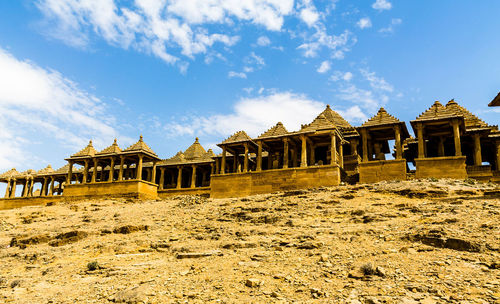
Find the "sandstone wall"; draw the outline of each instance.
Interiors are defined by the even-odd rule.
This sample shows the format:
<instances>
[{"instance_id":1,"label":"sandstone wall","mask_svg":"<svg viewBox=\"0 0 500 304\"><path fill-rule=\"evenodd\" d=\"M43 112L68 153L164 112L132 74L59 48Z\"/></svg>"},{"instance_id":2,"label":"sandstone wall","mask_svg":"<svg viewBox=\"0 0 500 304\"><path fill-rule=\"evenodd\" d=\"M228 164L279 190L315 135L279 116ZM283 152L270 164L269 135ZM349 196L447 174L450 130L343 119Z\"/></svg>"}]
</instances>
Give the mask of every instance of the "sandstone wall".
<instances>
[{"instance_id":1,"label":"sandstone wall","mask_svg":"<svg viewBox=\"0 0 500 304\"><path fill-rule=\"evenodd\" d=\"M127 180L125 181L103 182L96 183L76 184L67 185L64 189L63 195L66 199L77 200L84 198L113 197L129 197L145 199L154 199L158 197L157 189L157 185L149 182L136 180Z\"/></svg>"},{"instance_id":2,"label":"sandstone wall","mask_svg":"<svg viewBox=\"0 0 500 304\"><path fill-rule=\"evenodd\" d=\"M38 197L26 197L6 198L0 199L0 210L16 208L27 206L42 205L46 205L47 203L58 202L66 199L61 196L45 196L41 197L37 196Z\"/></svg>"},{"instance_id":3,"label":"sandstone wall","mask_svg":"<svg viewBox=\"0 0 500 304\"><path fill-rule=\"evenodd\" d=\"M337 165L329 166L315 166L304 168L295 168L242 173L218 175L213 175L211 181L211 187L210 196L214 198L235 197L241 197L249 195L275 192L278 191L304 189L325 186L335 186L340 184L340 170Z\"/></svg>"},{"instance_id":4,"label":"sandstone wall","mask_svg":"<svg viewBox=\"0 0 500 304\"><path fill-rule=\"evenodd\" d=\"M406 171L406 162L405 158L400 160L386 160L365 162L359 164L359 173L360 183L375 183L380 181L389 180L407 180Z\"/></svg>"},{"instance_id":5,"label":"sandstone wall","mask_svg":"<svg viewBox=\"0 0 500 304\"><path fill-rule=\"evenodd\" d=\"M465 156L450 156L448 157L443 157L425 158L415 159L416 165L416 178L448 178L463 179L467 178L466 166L465 162L466 158Z\"/></svg>"},{"instance_id":6,"label":"sandstone wall","mask_svg":"<svg viewBox=\"0 0 500 304\"><path fill-rule=\"evenodd\" d=\"M158 196L161 198L165 198L173 196L182 195L198 195L209 196L210 192L210 187L199 187L192 189L192 188L170 189L158 190Z\"/></svg>"}]
</instances>

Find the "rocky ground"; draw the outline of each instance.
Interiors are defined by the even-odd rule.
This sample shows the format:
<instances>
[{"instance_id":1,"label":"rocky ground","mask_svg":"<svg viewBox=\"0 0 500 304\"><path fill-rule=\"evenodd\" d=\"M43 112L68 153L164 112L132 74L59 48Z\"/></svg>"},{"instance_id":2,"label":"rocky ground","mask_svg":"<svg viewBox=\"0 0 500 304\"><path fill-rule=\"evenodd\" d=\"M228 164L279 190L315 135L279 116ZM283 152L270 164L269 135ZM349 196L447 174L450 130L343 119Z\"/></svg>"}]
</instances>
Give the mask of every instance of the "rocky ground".
<instances>
[{"instance_id":1,"label":"rocky ground","mask_svg":"<svg viewBox=\"0 0 500 304\"><path fill-rule=\"evenodd\" d=\"M178 197L166 200L142 201L124 199L61 203L0 211L0 303L7 303L218 303L317 303L500 303L500 188L494 185L452 180L415 181L359 185L286 192L235 199L209 199L197 197Z\"/></svg>"}]
</instances>

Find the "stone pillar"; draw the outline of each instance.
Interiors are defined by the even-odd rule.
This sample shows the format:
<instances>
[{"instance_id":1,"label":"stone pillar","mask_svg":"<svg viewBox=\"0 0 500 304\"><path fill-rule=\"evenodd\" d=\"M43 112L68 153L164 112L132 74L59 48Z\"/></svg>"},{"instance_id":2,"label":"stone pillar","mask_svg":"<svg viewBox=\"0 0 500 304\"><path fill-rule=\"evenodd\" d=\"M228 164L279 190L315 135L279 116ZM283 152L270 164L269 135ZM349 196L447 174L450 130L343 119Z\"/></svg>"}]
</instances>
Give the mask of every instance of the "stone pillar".
<instances>
[{"instance_id":1,"label":"stone pillar","mask_svg":"<svg viewBox=\"0 0 500 304\"><path fill-rule=\"evenodd\" d=\"M244 165L243 172L248 172L249 158L249 151L248 142L245 142L244 145Z\"/></svg>"},{"instance_id":2,"label":"stone pillar","mask_svg":"<svg viewBox=\"0 0 500 304\"><path fill-rule=\"evenodd\" d=\"M142 178L142 171L143 159L143 155L139 155L139 159L137 165L136 179L139 180L143 179Z\"/></svg>"},{"instance_id":3,"label":"stone pillar","mask_svg":"<svg viewBox=\"0 0 500 304\"><path fill-rule=\"evenodd\" d=\"M28 195L30 197L32 197L33 196L34 182L33 178L30 178L29 182Z\"/></svg>"},{"instance_id":4,"label":"stone pillar","mask_svg":"<svg viewBox=\"0 0 500 304\"><path fill-rule=\"evenodd\" d=\"M425 146L424 148L425 142L423 136L423 127L422 123L418 123L416 126L417 130L418 148L418 158L425 158Z\"/></svg>"},{"instance_id":5,"label":"stone pillar","mask_svg":"<svg viewBox=\"0 0 500 304\"><path fill-rule=\"evenodd\" d=\"M215 161L215 174L219 174L221 173L220 166L220 162L221 162L219 158L216 158Z\"/></svg>"},{"instance_id":6,"label":"stone pillar","mask_svg":"<svg viewBox=\"0 0 500 304\"><path fill-rule=\"evenodd\" d=\"M499 172L500 170L500 141L497 141L496 144L496 168Z\"/></svg>"},{"instance_id":7,"label":"stone pillar","mask_svg":"<svg viewBox=\"0 0 500 304\"><path fill-rule=\"evenodd\" d=\"M395 133L395 137L396 155L396 159L402 159L402 151L401 132L401 127L400 125L396 125L394 129Z\"/></svg>"},{"instance_id":8,"label":"stone pillar","mask_svg":"<svg viewBox=\"0 0 500 304\"><path fill-rule=\"evenodd\" d=\"M182 181L182 166L178 166L178 172L177 183L176 187L177 189L181 189Z\"/></svg>"},{"instance_id":9,"label":"stone pillar","mask_svg":"<svg viewBox=\"0 0 500 304\"><path fill-rule=\"evenodd\" d=\"M453 120L452 124L453 128L454 141L455 145L455 156L461 156L462 154L461 149L460 134L459 125L459 121L457 120Z\"/></svg>"},{"instance_id":10,"label":"stone pillar","mask_svg":"<svg viewBox=\"0 0 500 304\"><path fill-rule=\"evenodd\" d=\"M109 182L113 182L114 178L114 173L115 161L114 157L111 157L110 163L110 167L108 180Z\"/></svg>"},{"instance_id":11,"label":"stone pillar","mask_svg":"<svg viewBox=\"0 0 500 304\"><path fill-rule=\"evenodd\" d=\"M226 150L227 152L226 146L223 146L222 158L221 163L220 174L225 174L226 160Z\"/></svg>"},{"instance_id":12,"label":"stone pillar","mask_svg":"<svg viewBox=\"0 0 500 304\"><path fill-rule=\"evenodd\" d=\"M10 193L11 181L11 179L8 179L7 186L6 185L6 190L4 198L8 198Z\"/></svg>"},{"instance_id":13,"label":"stone pillar","mask_svg":"<svg viewBox=\"0 0 500 304\"><path fill-rule=\"evenodd\" d=\"M336 149L337 151L336 144L336 135L335 133L331 133L331 139L330 150L331 158L330 156L331 165L337 164L338 160L337 159Z\"/></svg>"},{"instance_id":14,"label":"stone pillar","mask_svg":"<svg viewBox=\"0 0 500 304\"><path fill-rule=\"evenodd\" d=\"M88 160L84 160L85 163L83 173L82 184L88 183L87 182L88 175L89 163L88 165L89 161Z\"/></svg>"},{"instance_id":15,"label":"stone pillar","mask_svg":"<svg viewBox=\"0 0 500 304\"><path fill-rule=\"evenodd\" d=\"M307 140L305 135L303 133L300 137L302 146L301 147L301 163L300 167L307 167Z\"/></svg>"},{"instance_id":16,"label":"stone pillar","mask_svg":"<svg viewBox=\"0 0 500 304\"><path fill-rule=\"evenodd\" d=\"M43 177L43 184L41 189L40 196L46 196L47 188L48 188L47 185L48 178L47 177Z\"/></svg>"},{"instance_id":17,"label":"stone pillar","mask_svg":"<svg viewBox=\"0 0 500 304\"><path fill-rule=\"evenodd\" d=\"M71 184L72 176L73 162L71 161L69 161L69 165L67 179L67 183L70 184Z\"/></svg>"},{"instance_id":18,"label":"stone pillar","mask_svg":"<svg viewBox=\"0 0 500 304\"><path fill-rule=\"evenodd\" d=\"M315 144L312 142L311 141L310 148L311 153L310 156L310 165L313 166L315 165Z\"/></svg>"},{"instance_id":19,"label":"stone pillar","mask_svg":"<svg viewBox=\"0 0 500 304\"><path fill-rule=\"evenodd\" d=\"M442 136L439 137L438 150L438 156L445 156L444 145L444 137Z\"/></svg>"},{"instance_id":20,"label":"stone pillar","mask_svg":"<svg viewBox=\"0 0 500 304\"><path fill-rule=\"evenodd\" d=\"M343 146L341 142L339 144L339 160L338 162L340 167L342 168L344 167L343 156Z\"/></svg>"},{"instance_id":21,"label":"stone pillar","mask_svg":"<svg viewBox=\"0 0 500 304\"><path fill-rule=\"evenodd\" d=\"M481 166L482 164L482 158L480 140L480 134L476 133L475 132L473 136L474 138L474 162L475 166Z\"/></svg>"},{"instance_id":22,"label":"stone pillar","mask_svg":"<svg viewBox=\"0 0 500 304\"><path fill-rule=\"evenodd\" d=\"M363 128L362 130L361 128L362 144L363 155L362 160L364 162L368 162L368 137L367 130Z\"/></svg>"},{"instance_id":23,"label":"stone pillar","mask_svg":"<svg viewBox=\"0 0 500 304\"><path fill-rule=\"evenodd\" d=\"M16 194L16 187L17 181L14 177L14 179L12 179L12 185L10 193L10 198L14 198Z\"/></svg>"},{"instance_id":24,"label":"stone pillar","mask_svg":"<svg viewBox=\"0 0 500 304\"><path fill-rule=\"evenodd\" d=\"M357 151L358 144L358 140L356 139L351 139L350 142L351 151L351 155L358 155L358 149Z\"/></svg>"},{"instance_id":25,"label":"stone pillar","mask_svg":"<svg viewBox=\"0 0 500 304\"><path fill-rule=\"evenodd\" d=\"M157 162L155 161L153 161L152 174L151 178L151 182L156 184L156 178Z\"/></svg>"},{"instance_id":26,"label":"stone pillar","mask_svg":"<svg viewBox=\"0 0 500 304\"><path fill-rule=\"evenodd\" d=\"M262 144L263 146L262 140L258 140L260 141L257 141L258 147L257 160L257 164L256 171L261 171L262 169Z\"/></svg>"},{"instance_id":27,"label":"stone pillar","mask_svg":"<svg viewBox=\"0 0 500 304\"><path fill-rule=\"evenodd\" d=\"M289 164L289 145L288 138L284 138L283 140L284 144L283 164L283 168L288 168Z\"/></svg>"},{"instance_id":28,"label":"stone pillar","mask_svg":"<svg viewBox=\"0 0 500 304\"><path fill-rule=\"evenodd\" d=\"M122 181L123 179L124 163L125 158L126 157L120 156L120 167L119 172L118 181Z\"/></svg>"},{"instance_id":29,"label":"stone pillar","mask_svg":"<svg viewBox=\"0 0 500 304\"><path fill-rule=\"evenodd\" d=\"M52 176L51 179L51 183L49 196L52 196L54 192L55 182L55 177Z\"/></svg>"},{"instance_id":30,"label":"stone pillar","mask_svg":"<svg viewBox=\"0 0 500 304\"><path fill-rule=\"evenodd\" d=\"M159 186L159 190L163 190L164 188L164 179L165 171L165 167L160 167L160 175Z\"/></svg>"},{"instance_id":31,"label":"stone pillar","mask_svg":"<svg viewBox=\"0 0 500 304\"><path fill-rule=\"evenodd\" d=\"M267 163L268 170L271 169L272 169L273 165L273 154L271 150L269 148L268 153L268 160L267 158L268 165Z\"/></svg>"},{"instance_id":32,"label":"stone pillar","mask_svg":"<svg viewBox=\"0 0 500 304\"><path fill-rule=\"evenodd\" d=\"M26 178L22 191L21 197L27 197L28 193L29 185L29 180Z\"/></svg>"},{"instance_id":33,"label":"stone pillar","mask_svg":"<svg viewBox=\"0 0 500 304\"><path fill-rule=\"evenodd\" d=\"M197 187L196 186L196 165L192 165L192 170L191 183L190 187L193 188Z\"/></svg>"},{"instance_id":34,"label":"stone pillar","mask_svg":"<svg viewBox=\"0 0 500 304\"><path fill-rule=\"evenodd\" d=\"M239 172L239 167L238 160L239 162L238 155L238 154L235 150L233 153L233 173Z\"/></svg>"},{"instance_id":35,"label":"stone pillar","mask_svg":"<svg viewBox=\"0 0 500 304\"><path fill-rule=\"evenodd\" d=\"M91 181L91 183L96 183L97 173L98 161L95 157L93 160L93 171Z\"/></svg>"}]
</instances>

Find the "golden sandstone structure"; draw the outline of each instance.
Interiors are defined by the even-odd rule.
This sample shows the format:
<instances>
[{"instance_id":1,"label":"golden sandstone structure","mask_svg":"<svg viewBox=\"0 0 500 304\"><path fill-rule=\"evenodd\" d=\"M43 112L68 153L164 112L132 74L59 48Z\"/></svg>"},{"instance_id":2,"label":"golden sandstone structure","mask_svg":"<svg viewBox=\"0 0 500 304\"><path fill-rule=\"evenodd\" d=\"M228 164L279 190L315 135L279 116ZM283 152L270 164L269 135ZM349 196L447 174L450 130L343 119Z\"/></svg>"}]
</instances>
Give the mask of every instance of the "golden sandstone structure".
<instances>
[{"instance_id":1,"label":"golden sandstone structure","mask_svg":"<svg viewBox=\"0 0 500 304\"><path fill-rule=\"evenodd\" d=\"M222 149L221 155L215 155L212 150L205 151L197 138L189 148L168 159L161 159L144 141L142 137L134 144L123 150L118 146L116 138L113 144L101 151L95 150L91 140L86 147L67 158L67 165L55 170L50 165L39 171L30 170L23 172L12 169L0 175L0 181L7 185L3 202L8 202L12 205L23 205L28 201L35 203L60 199L69 200L112 197L129 197L151 199L184 194L208 195L215 198L244 196L270 192L339 185L343 182L373 183L386 180L405 180L415 178L472 178L485 181L500 182L500 132L497 126L489 125L453 100L444 105L437 101L410 123L416 137L410 136L406 123L391 115L382 107L375 116L358 127L353 127L329 106L310 123L304 125L297 131L290 131L280 122L256 138L252 138L241 130L217 145ZM500 93L489 105L497 107L500 103Z\"/></svg>"}]
</instances>

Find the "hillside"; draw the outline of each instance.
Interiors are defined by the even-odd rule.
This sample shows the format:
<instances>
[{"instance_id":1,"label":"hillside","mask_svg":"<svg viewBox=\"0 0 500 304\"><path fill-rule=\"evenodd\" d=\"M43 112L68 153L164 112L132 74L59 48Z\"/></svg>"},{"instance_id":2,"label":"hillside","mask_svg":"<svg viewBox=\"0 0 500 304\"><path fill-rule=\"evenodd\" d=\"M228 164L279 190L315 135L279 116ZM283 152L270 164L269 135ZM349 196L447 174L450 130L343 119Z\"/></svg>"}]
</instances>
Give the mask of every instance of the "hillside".
<instances>
[{"instance_id":1,"label":"hillside","mask_svg":"<svg viewBox=\"0 0 500 304\"><path fill-rule=\"evenodd\" d=\"M232 303L306 302L351 303L500 303L500 189L497 185L451 180L415 181L359 185L286 192L235 199L209 199L197 197L176 197L168 200L140 201L120 199L51 204L0 211L0 303L105 303L109 302L140 303L200 303L209 302Z\"/></svg>"}]
</instances>

